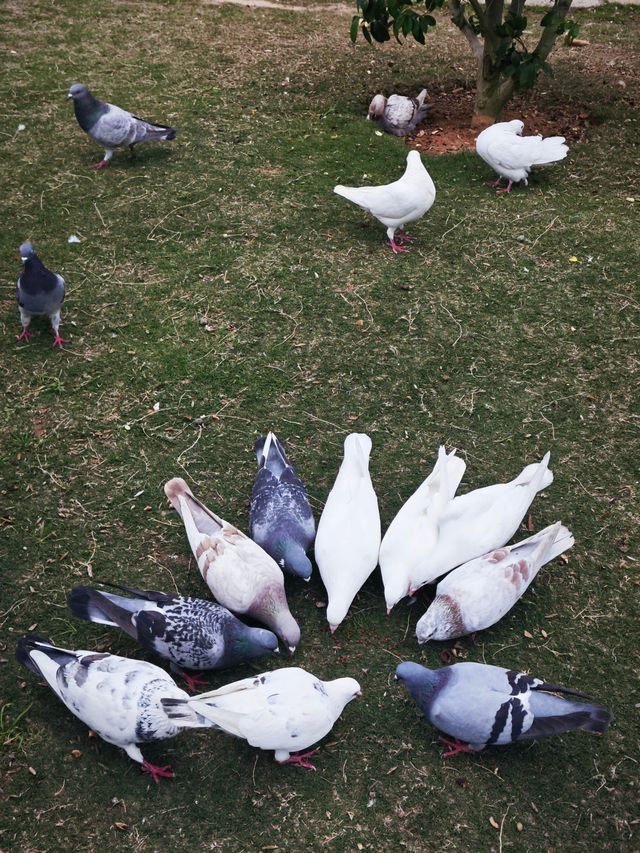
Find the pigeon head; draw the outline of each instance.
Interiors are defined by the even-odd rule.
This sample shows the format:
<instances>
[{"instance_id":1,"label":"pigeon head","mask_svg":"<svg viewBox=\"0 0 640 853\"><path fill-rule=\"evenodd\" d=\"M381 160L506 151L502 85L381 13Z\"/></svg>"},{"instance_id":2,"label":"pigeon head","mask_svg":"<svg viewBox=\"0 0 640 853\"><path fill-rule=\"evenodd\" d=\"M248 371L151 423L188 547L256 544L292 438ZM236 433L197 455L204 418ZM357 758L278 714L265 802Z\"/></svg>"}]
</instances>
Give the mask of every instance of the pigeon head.
<instances>
[{"instance_id":1,"label":"pigeon head","mask_svg":"<svg viewBox=\"0 0 640 853\"><path fill-rule=\"evenodd\" d=\"M409 585L405 574L396 570L391 578L385 581L385 586L384 591L387 610L388 615L394 606L409 594Z\"/></svg>"},{"instance_id":2,"label":"pigeon head","mask_svg":"<svg viewBox=\"0 0 640 853\"><path fill-rule=\"evenodd\" d=\"M418 164L422 166L422 162L420 154L418 150L414 149L408 152L407 159L407 166L414 166Z\"/></svg>"},{"instance_id":3,"label":"pigeon head","mask_svg":"<svg viewBox=\"0 0 640 853\"><path fill-rule=\"evenodd\" d=\"M243 658L247 659L261 656L269 652L274 653L278 651L278 639L274 633L266 629L250 627L245 630L236 640L233 647L240 652Z\"/></svg>"},{"instance_id":4,"label":"pigeon head","mask_svg":"<svg viewBox=\"0 0 640 853\"><path fill-rule=\"evenodd\" d=\"M423 644L431 640L446 640L460 635L460 617L459 610L452 610L450 596L437 596L419 622L416 628L416 633L419 644Z\"/></svg>"},{"instance_id":5,"label":"pigeon head","mask_svg":"<svg viewBox=\"0 0 640 853\"><path fill-rule=\"evenodd\" d=\"M335 601L330 602L327 608L326 617L330 627L332 635L345 618L349 609L349 605L345 606L343 602L339 604Z\"/></svg>"},{"instance_id":6,"label":"pigeon head","mask_svg":"<svg viewBox=\"0 0 640 853\"><path fill-rule=\"evenodd\" d=\"M26 242L20 245L19 251L21 259L24 262L36 256L35 250L33 246L30 242Z\"/></svg>"},{"instance_id":7,"label":"pigeon head","mask_svg":"<svg viewBox=\"0 0 640 853\"><path fill-rule=\"evenodd\" d=\"M513 120L507 123L507 125L515 135L521 136L523 132L524 127L524 123L519 120Z\"/></svg>"},{"instance_id":8,"label":"pigeon head","mask_svg":"<svg viewBox=\"0 0 640 853\"><path fill-rule=\"evenodd\" d=\"M377 94L371 101L369 106L367 118L370 119L376 119L382 116L387 103L387 98L381 94Z\"/></svg>"},{"instance_id":9,"label":"pigeon head","mask_svg":"<svg viewBox=\"0 0 640 853\"><path fill-rule=\"evenodd\" d=\"M417 663L408 661L398 665L394 677L396 681L401 681L411 694L417 701L419 696L425 697L432 693L438 684L439 679L437 670L431 670Z\"/></svg>"},{"instance_id":10,"label":"pigeon head","mask_svg":"<svg viewBox=\"0 0 640 853\"><path fill-rule=\"evenodd\" d=\"M82 84L76 83L69 88L67 97L68 99L79 100L86 96L90 94L88 88Z\"/></svg>"},{"instance_id":11,"label":"pigeon head","mask_svg":"<svg viewBox=\"0 0 640 853\"><path fill-rule=\"evenodd\" d=\"M304 580L308 581L312 572L312 565L303 547L298 543L291 540L286 540L281 548L282 558L278 561L282 568L286 565L288 570Z\"/></svg>"},{"instance_id":12,"label":"pigeon head","mask_svg":"<svg viewBox=\"0 0 640 853\"><path fill-rule=\"evenodd\" d=\"M344 677L328 682L324 682L323 685L329 695L338 707L342 708L352 700L361 696L362 692L360 685L355 679L348 677Z\"/></svg>"}]
</instances>

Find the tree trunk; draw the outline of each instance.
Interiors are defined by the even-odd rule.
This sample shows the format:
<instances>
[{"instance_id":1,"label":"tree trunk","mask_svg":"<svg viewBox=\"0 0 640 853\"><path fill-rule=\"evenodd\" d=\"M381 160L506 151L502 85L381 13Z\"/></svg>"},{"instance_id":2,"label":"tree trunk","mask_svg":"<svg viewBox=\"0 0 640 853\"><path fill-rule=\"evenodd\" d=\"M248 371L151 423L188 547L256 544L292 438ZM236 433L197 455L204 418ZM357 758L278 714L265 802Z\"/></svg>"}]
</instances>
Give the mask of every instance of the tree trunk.
<instances>
[{"instance_id":1,"label":"tree trunk","mask_svg":"<svg viewBox=\"0 0 640 853\"><path fill-rule=\"evenodd\" d=\"M512 79L502 77L500 73L492 68L492 61L485 42L485 53L479 65L472 127L482 129L492 124L499 119L502 109L512 96L514 91L514 85Z\"/></svg>"}]
</instances>

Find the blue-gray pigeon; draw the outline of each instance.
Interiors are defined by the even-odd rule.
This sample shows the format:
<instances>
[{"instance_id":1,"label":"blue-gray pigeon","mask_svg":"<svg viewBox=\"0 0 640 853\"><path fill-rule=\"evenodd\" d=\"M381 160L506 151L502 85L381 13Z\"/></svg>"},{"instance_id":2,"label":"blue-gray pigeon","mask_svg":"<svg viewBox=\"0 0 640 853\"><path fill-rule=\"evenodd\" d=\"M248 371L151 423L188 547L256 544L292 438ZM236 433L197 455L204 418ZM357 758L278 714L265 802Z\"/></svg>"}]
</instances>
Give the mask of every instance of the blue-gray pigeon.
<instances>
[{"instance_id":1,"label":"blue-gray pigeon","mask_svg":"<svg viewBox=\"0 0 640 853\"><path fill-rule=\"evenodd\" d=\"M475 752L491 745L503 745L518 741L538 739L579 729L599 734L606 732L612 716L607 708L563 698L553 694L560 693L587 699L585 694L560 686L547 683L543 680L517 671L479 663L465 662L432 670L413 662L403 662L396 669L395 678L403 683L429 722L457 740L440 739L451 748L444 756L454 755L460 752Z\"/></svg>"},{"instance_id":2,"label":"blue-gray pigeon","mask_svg":"<svg viewBox=\"0 0 640 853\"><path fill-rule=\"evenodd\" d=\"M46 268L39 259L31 242L25 242L20 247L20 256L23 263L23 271L17 282L16 294L23 331L15 337L19 341L27 341L33 336L28 327L33 315L45 315L49 317L54 334L54 347L60 347L69 342L60 336L59 331L61 308L65 295L65 283L62 277Z\"/></svg>"},{"instance_id":3,"label":"blue-gray pigeon","mask_svg":"<svg viewBox=\"0 0 640 853\"><path fill-rule=\"evenodd\" d=\"M169 674L153 664L110 654L79 650L75 651L59 648L35 634L19 638L16 649L16 657L19 662L44 679L68 709L106 742L122 748L131 759L141 764L143 771L149 772L156 783L160 777L174 777L169 766L159 767L145 760L137 744L167 739L177 735L181 729L171 720L162 703L162 699L189 700L188 694L177 686ZM193 721L194 726L210 727L215 724L199 717Z\"/></svg>"},{"instance_id":4,"label":"blue-gray pigeon","mask_svg":"<svg viewBox=\"0 0 640 853\"><path fill-rule=\"evenodd\" d=\"M270 431L266 437L262 437L256 442L255 447L259 468L255 480L252 493L249 524L251 537L275 560L282 569L308 581L312 571L312 565L306 553L315 538L315 523L304 485L289 461L282 445L274 433Z\"/></svg>"},{"instance_id":5,"label":"blue-gray pigeon","mask_svg":"<svg viewBox=\"0 0 640 853\"><path fill-rule=\"evenodd\" d=\"M414 132L425 117L429 109L429 105L425 103L428 91L424 88L415 98L394 94L387 98L381 94L375 95L370 104L367 119L379 119L384 130L392 135L403 137Z\"/></svg>"},{"instance_id":6,"label":"blue-gray pigeon","mask_svg":"<svg viewBox=\"0 0 640 853\"><path fill-rule=\"evenodd\" d=\"M176 130L170 127L151 123L115 105L97 100L84 84L73 84L68 91L68 98L73 100L76 118L81 127L93 141L105 149L104 158L93 167L99 169L107 166L116 149L127 146L133 155L135 145L144 142L175 140Z\"/></svg>"},{"instance_id":7,"label":"blue-gray pigeon","mask_svg":"<svg viewBox=\"0 0 640 853\"><path fill-rule=\"evenodd\" d=\"M114 584L106 584L126 592L128 597L89 587L75 587L68 596L68 604L73 615L80 619L121 628L143 646L171 662L172 670L180 672L191 690L197 685L207 685L197 676L189 676L181 670L187 668L201 671L227 668L278 650L278 639L271 631L246 625L225 608L213 602L194 598L136 589Z\"/></svg>"}]
</instances>

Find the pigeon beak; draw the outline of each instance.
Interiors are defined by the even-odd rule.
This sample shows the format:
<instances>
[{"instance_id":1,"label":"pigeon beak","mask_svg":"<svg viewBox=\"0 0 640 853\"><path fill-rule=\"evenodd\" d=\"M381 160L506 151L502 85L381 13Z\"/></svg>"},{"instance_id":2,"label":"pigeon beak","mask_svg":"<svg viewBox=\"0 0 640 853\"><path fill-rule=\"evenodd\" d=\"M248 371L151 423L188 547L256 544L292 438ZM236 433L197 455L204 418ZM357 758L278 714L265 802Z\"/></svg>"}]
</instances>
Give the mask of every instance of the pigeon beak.
<instances>
[{"instance_id":1,"label":"pigeon beak","mask_svg":"<svg viewBox=\"0 0 640 853\"><path fill-rule=\"evenodd\" d=\"M68 93L67 95L67 99L71 99L73 98L72 94Z\"/></svg>"},{"instance_id":2,"label":"pigeon beak","mask_svg":"<svg viewBox=\"0 0 640 853\"><path fill-rule=\"evenodd\" d=\"M394 673L393 680L396 682L400 681L399 680L398 676L395 674Z\"/></svg>"},{"instance_id":3,"label":"pigeon beak","mask_svg":"<svg viewBox=\"0 0 640 853\"><path fill-rule=\"evenodd\" d=\"M280 650L279 647L276 647L273 651L274 654L278 655L280 654Z\"/></svg>"},{"instance_id":4,"label":"pigeon beak","mask_svg":"<svg viewBox=\"0 0 640 853\"><path fill-rule=\"evenodd\" d=\"M339 627L336 625L329 625L331 634L333 635L337 629Z\"/></svg>"},{"instance_id":5,"label":"pigeon beak","mask_svg":"<svg viewBox=\"0 0 640 853\"><path fill-rule=\"evenodd\" d=\"M354 694L354 698L359 698L363 695L361 690L359 690Z\"/></svg>"},{"instance_id":6,"label":"pigeon beak","mask_svg":"<svg viewBox=\"0 0 640 853\"><path fill-rule=\"evenodd\" d=\"M387 615L388 616L389 616L392 610L392 607L387 607L386 611Z\"/></svg>"},{"instance_id":7,"label":"pigeon beak","mask_svg":"<svg viewBox=\"0 0 640 853\"><path fill-rule=\"evenodd\" d=\"M290 655L292 656L294 653L296 649L296 646L289 646L288 649Z\"/></svg>"}]
</instances>

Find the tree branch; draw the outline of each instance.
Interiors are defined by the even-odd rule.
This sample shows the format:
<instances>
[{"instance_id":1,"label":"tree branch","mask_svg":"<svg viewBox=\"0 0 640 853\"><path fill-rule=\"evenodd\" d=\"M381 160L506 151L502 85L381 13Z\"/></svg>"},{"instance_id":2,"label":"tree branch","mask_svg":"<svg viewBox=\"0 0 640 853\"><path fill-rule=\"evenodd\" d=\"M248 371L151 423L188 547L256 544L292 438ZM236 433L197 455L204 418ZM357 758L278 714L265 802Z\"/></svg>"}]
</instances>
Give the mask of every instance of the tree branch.
<instances>
[{"instance_id":1,"label":"tree branch","mask_svg":"<svg viewBox=\"0 0 640 853\"><path fill-rule=\"evenodd\" d=\"M478 60L482 59L484 46L482 41L469 23L466 17L460 0L449 0L449 5L452 12L451 17L452 22L459 28L469 43L472 53Z\"/></svg>"},{"instance_id":2,"label":"tree branch","mask_svg":"<svg viewBox=\"0 0 640 853\"><path fill-rule=\"evenodd\" d=\"M554 46L558 37L557 30L557 24L550 24L545 27L538 43L533 53L543 61L547 58ZM564 19L567 15L571 6L572 0L555 0L554 6L552 12Z\"/></svg>"},{"instance_id":3,"label":"tree branch","mask_svg":"<svg viewBox=\"0 0 640 853\"><path fill-rule=\"evenodd\" d=\"M510 11L512 15L517 16L522 15L526 1L527 0L511 0Z\"/></svg>"}]
</instances>

